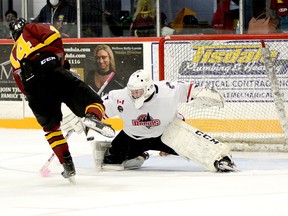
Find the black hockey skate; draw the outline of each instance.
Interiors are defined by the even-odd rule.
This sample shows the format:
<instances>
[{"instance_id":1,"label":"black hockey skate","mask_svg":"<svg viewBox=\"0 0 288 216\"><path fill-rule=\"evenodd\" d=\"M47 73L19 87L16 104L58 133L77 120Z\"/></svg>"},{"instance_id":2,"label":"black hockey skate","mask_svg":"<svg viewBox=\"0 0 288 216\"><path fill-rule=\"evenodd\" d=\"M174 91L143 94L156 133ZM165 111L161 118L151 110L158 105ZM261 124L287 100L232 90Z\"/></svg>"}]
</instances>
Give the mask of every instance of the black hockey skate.
<instances>
[{"instance_id":1,"label":"black hockey skate","mask_svg":"<svg viewBox=\"0 0 288 216\"><path fill-rule=\"evenodd\" d=\"M85 117L84 121L83 119L83 124L87 127L92 129L97 132L103 135L104 136L111 138L115 136L115 130L110 126L112 125L106 124L104 123L99 120L95 115L91 114L87 114Z\"/></svg>"},{"instance_id":2,"label":"black hockey skate","mask_svg":"<svg viewBox=\"0 0 288 216\"><path fill-rule=\"evenodd\" d=\"M143 152L141 156L145 159L143 160L148 160L150 156L148 152Z\"/></svg>"},{"instance_id":3,"label":"black hockey skate","mask_svg":"<svg viewBox=\"0 0 288 216\"><path fill-rule=\"evenodd\" d=\"M70 183L71 183L75 184L76 182L75 181L75 177L74 177L76 173L74 164L71 156L69 152L68 154L64 155L63 154L64 162L62 165L64 169L64 170L61 174L63 177L68 179Z\"/></svg>"},{"instance_id":4,"label":"black hockey skate","mask_svg":"<svg viewBox=\"0 0 288 216\"><path fill-rule=\"evenodd\" d=\"M215 161L214 165L217 170L217 172L232 172L239 171L236 167L235 163L234 163L230 157L231 156L226 156L222 158L222 159Z\"/></svg>"}]
</instances>

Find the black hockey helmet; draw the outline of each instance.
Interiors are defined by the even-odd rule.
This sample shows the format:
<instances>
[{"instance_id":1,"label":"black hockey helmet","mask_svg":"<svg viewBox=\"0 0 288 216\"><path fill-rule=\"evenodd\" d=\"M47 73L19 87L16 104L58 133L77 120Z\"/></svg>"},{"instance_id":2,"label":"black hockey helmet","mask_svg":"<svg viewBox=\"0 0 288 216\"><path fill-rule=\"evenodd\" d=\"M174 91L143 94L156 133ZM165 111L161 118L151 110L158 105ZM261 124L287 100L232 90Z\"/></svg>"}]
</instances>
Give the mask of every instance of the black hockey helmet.
<instances>
[{"instance_id":1,"label":"black hockey helmet","mask_svg":"<svg viewBox=\"0 0 288 216\"><path fill-rule=\"evenodd\" d=\"M16 41L19 37L23 31L24 27L28 22L23 18L19 18L15 20L14 19L11 23L10 21L9 28L11 37Z\"/></svg>"}]
</instances>

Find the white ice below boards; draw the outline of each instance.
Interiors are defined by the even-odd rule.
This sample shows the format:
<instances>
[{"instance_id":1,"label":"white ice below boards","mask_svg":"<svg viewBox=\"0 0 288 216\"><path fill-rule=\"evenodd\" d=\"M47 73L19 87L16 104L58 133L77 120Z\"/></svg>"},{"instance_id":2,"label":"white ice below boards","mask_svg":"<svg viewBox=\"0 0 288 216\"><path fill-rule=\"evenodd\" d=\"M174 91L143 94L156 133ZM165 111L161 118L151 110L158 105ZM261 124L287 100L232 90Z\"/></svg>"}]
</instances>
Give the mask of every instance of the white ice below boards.
<instances>
[{"instance_id":1,"label":"white ice below boards","mask_svg":"<svg viewBox=\"0 0 288 216\"><path fill-rule=\"evenodd\" d=\"M77 181L76 185L72 185L60 175L62 168L56 159L50 166L51 172L48 177L39 176L39 170L51 154L51 150L46 141L41 130L28 130L0 129L0 196L1 216L13 216L17 215L26 216L58 216L133 215L155 215L159 214L167 216L181 214L203 216L221 216L225 215L240 216L288 216L287 206L288 188L288 153L253 153L233 152L234 160L241 172L233 173L212 173L193 163L174 156L162 157L158 156L158 152L152 152L150 157L139 170L100 172L95 172L91 146L86 141L84 134L73 134L69 140L70 150L74 160L77 173L75 177Z\"/></svg>"}]
</instances>

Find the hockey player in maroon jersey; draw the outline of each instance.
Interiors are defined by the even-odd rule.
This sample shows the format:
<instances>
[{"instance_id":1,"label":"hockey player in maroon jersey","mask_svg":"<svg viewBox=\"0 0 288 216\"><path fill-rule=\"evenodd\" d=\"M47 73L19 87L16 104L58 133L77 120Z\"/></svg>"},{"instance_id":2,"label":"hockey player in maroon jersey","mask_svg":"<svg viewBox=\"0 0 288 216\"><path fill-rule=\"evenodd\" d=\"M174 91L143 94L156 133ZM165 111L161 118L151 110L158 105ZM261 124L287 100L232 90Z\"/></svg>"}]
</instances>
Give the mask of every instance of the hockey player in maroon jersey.
<instances>
[{"instance_id":1,"label":"hockey player in maroon jersey","mask_svg":"<svg viewBox=\"0 0 288 216\"><path fill-rule=\"evenodd\" d=\"M83 123L92 129L108 137L114 136L114 131L111 126L101 122L104 111L103 101L90 87L69 71L70 66L68 61L65 58L65 52L60 34L52 25L29 23L23 18L20 18L10 23L10 34L15 42L11 52L10 59L15 80L20 89L27 98L30 107L38 122L43 128L47 140L58 159L63 166L64 170L61 174L66 178L73 178L76 172L67 141L64 137L60 128L60 123L62 119L61 103L65 103L75 115L84 119Z\"/></svg>"},{"instance_id":2,"label":"hockey player in maroon jersey","mask_svg":"<svg viewBox=\"0 0 288 216\"><path fill-rule=\"evenodd\" d=\"M181 156L185 158L199 163L210 171L222 172L235 171L236 167L230 156L230 149L224 144L205 133L179 119L178 106L181 103L187 103L197 108L206 108L214 106L220 107L224 107L223 97L214 89L201 87L190 83L169 82L167 81L154 82L146 71L142 70L138 70L131 75L126 88L118 90L113 90L103 99L105 108L105 117L110 117L119 116L123 121L124 127L111 142L105 142L93 141L95 163L98 169L116 169L118 170L139 168L143 163L147 155L145 152L149 150L155 150Z\"/></svg>"}]
</instances>

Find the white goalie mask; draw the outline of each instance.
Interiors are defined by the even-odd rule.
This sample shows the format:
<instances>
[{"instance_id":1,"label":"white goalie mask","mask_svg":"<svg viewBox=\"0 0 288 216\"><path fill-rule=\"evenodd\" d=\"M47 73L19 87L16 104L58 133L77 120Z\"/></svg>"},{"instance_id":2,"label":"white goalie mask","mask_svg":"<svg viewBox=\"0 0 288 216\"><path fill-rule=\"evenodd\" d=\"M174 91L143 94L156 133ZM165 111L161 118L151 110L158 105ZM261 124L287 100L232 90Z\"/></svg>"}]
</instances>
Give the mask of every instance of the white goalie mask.
<instances>
[{"instance_id":1,"label":"white goalie mask","mask_svg":"<svg viewBox=\"0 0 288 216\"><path fill-rule=\"evenodd\" d=\"M154 93L155 89L153 81L150 75L145 71L141 69L142 70L138 70L131 75L127 84L127 86L128 94L133 101L136 108L137 109L141 108L143 105L145 100L147 99Z\"/></svg>"}]
</instances>

